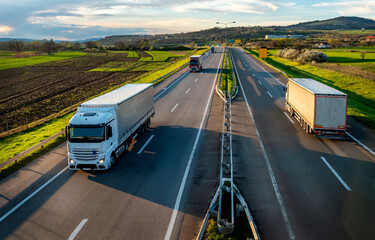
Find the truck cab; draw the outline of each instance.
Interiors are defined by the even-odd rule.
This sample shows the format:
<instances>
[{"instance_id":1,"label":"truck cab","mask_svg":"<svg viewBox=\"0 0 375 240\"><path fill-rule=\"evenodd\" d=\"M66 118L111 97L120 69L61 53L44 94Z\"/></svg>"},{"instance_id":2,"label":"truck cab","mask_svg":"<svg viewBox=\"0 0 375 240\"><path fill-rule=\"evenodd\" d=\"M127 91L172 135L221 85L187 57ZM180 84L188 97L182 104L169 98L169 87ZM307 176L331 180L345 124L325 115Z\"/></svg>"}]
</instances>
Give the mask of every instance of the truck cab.
<instances>
[{"instance_id":1,"label":"truck cab","mask_svg":"<svg viewBox=\"0 0 375 240\"><path fill-rule=\"evenodd\" d=\"M67 127L68 151L68 161L69 169L75 170L80 169L109 169L114 162L114 159L111 155L116 145L117 138L115 130L114 132L116 122L111 108L105 109L96 109L78 108L78 112L73 117L70 121Z\"/></svg>"},{"instance_id":2,"label":"truck cab","mask_svg":"<svg viewBox=\"0 0 375 240\"><path fill-rule=\"evenodd\" d=\"M189 66L190 72L194 72L201 71L202 69L202 55L193 55L192 57L191 55L189 62Z\"/></svg>"}]
</instances>

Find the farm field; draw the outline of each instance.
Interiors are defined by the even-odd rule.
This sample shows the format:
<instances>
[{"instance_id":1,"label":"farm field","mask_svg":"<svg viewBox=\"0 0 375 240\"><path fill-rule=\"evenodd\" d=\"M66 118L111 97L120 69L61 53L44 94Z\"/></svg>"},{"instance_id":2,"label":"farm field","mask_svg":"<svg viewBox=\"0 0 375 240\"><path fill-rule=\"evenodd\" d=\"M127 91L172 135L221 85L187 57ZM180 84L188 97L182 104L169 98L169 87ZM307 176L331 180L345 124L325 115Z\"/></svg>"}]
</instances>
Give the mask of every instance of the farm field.
<instances>
[{"instance_id":1,"label":"farm field","mask_svg":"<svg viewBox=\"0 0 375 240\"><path fill-rule=\"evenodd\" d=\"M24 57L17 58L13 57L11 58L8 56L14 56L14 54L7 52L2 52L4 53L0 53L0 70L15 68L33 65L55 61L56 61L83 56L87 54L83 52L63 52L57 53L53 55L44 55L40 56Z\"/></svg>"},{"instance_id":2,"label":"farm field","mask_svg":"<svg viewBox=\"0 0 375 240\"><path fill-rule=\"evenodd\" d=\"M58 53L56 58L63 57L63 60L55 61L15 68L0 70L0 134L8 130L16 128L45 118L60 111L100 93L110 88L115 85L121 85L127 82L133 81L139 76L148 71L118 72L109 71L103 72L90 72L89 70L94 69L102 65L115 62L120 62L131 65L138 62L139 58L131 58L127 57L128 53L87 53L83 53L75 54L75 56L82 55L79 57L64 59L64 57L73 56L66 53ZM50 55L45 57L50 60ZM36 62L42 57L41 55Z\"/></svg>"},{"instance_id":3,"label":"farm field","mask_svg":"<svg viewBox=\"0 0 375 240\"><path fill-rule=\"evenodd\" d=\"M297 62L275 56L277 50L271 50L269 57L265 61L284 72L290 77L303 77L312 78L335 88L348 94L348 114L354 117L367 125L373 129L375 129L375 85L373 68L375 61L375 55L369 54L364 61L353 54L360 54L357 52L340 52L329 50L325 50L326 54L330 57L332 56L335 62L321 63L312 63L300 64ZM258 52L253 50L249 51L256 56L258 56ZM342 56L342 62L340 62L340 56Z\"/></svg>"}]
</instances>

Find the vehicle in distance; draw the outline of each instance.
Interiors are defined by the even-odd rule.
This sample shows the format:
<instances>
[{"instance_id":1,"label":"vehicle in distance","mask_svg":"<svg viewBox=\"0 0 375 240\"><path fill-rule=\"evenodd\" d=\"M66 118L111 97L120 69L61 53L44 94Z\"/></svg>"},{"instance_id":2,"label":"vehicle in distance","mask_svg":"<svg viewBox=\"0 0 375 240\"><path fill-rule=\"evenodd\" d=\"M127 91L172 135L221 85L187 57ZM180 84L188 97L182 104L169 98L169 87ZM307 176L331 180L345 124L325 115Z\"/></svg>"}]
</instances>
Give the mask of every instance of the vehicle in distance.
<instances>
[{"instance_id":1,"label":"vehicle in distance","mask_svg":"<svg viewBox=\"0 0 375 240\"><path fill-rule=\"evenodd\" d=\"M346 129L347 113L347 95L333 88L311 79L301 78L291 78L288 82L286 89L284 89L285 93L285 110L287 111L299 121L302 128L308 133L312 133L316 135L343 135Z\"/></svg>"},{"instance_id":2,"label":"vehicle in distance","mask_svg":"<svg viewBox=\"0 0 375 240\"><path fill-rule=\"evenodd\" d=\"M201 55L194 55L190 57L189 62L189 68L190 72L194 72L201 71L202 69L202 63L203 59L202 61L203 56Z\"/></svg>"},{"instance_id":3,"label":"vehicle in distance","mask_svg":"<svg viewBox=\"0 0 375 240\"><path fill-rule=\"evenodd\" d=\"M215 47L213 45L211 48L211 53L214 53L215 51Z\"/></svg>"},{"instance_id":4,"label":"vehicle in distance","mask_svg":"<svg viewBox=\"0 0 375 240\"><path fill-rule=\"evenodd\" d=\"M66 129L68 154L68 165L71 170L85 169L96 170L104 170L110 168L114 163L116 158L120 156L123 152L128 150L129 143L139 134L143 132L150 124L150 119L154 114L153 84L127 84L127 85L81 104L77 111L70 121Z\"/></svg>"}]
</instances>

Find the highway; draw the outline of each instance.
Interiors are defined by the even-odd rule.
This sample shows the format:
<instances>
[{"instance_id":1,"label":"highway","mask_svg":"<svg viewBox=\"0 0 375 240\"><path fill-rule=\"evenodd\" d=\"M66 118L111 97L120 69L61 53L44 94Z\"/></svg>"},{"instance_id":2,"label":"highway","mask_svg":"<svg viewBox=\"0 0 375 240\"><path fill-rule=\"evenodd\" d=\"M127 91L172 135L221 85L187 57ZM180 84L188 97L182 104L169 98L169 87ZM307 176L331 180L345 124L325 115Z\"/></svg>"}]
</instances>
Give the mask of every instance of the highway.
<instances>
[{"instance_id":1,"label":"highway","mask_svg":"<svg viewBox=\"0 0 375 240\"><path fill-rule=\"evenodd\" d=\"M110 170L104 172L78 171L67 171L66 144L61 145L46 155L0 182L0 239L178 239L183 219L187 192L192 182L192 176L203 144L202 140L207 133L205 129L212 99L216 77L222 55L222 48L217 53L208 55L204 61L202 73L188 73L186 68L176 75L157 85L154 89L155 110L156 114L152 121L150 129L133 142L129 152L122 156Z\"/></svg>"},{"instance_id":2,"label":"highway","mask_svg":"<svg viewBox=\"0 0 375 240\"><path fill-rule=\"evenodd\" d=\"M295 118L291 118L284 113L284 95L281 88L286 84L287 79L266 66L239 48L230 48L239 77L240 89L236 99L232 102L232 111L233 151L235 155L235 182L245 197L264 239L374 239L375 233L375 157L370 151L374 151L374 134L352 119L348 120L348 132L368 145L369 151L352 139L344 140L336 140L320 138L305 133Z\"/></svg>"}]
</instances>

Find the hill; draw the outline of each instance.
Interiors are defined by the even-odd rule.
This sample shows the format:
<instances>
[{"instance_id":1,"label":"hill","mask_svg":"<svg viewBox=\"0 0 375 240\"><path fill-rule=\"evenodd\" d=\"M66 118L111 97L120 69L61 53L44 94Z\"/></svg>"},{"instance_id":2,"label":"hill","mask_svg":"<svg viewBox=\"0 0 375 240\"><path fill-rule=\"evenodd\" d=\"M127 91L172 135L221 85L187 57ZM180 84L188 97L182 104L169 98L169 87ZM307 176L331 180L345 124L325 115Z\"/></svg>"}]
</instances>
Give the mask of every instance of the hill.
<instances>
[{"instance_id":1,"label":"hill","mask_svg":"<svg viewBox=\"0 0 375 240\"><path fill-rule=\"evenodd\" d=\"M368 29L375 29L375 21L371 19L362 18L358 17L339 17L335 18L326 20L319 20L307 22L303 22L298 24L292 25L287 26L286 28L291 29L295 29L318 30L346 30L363 29L361 28Z\"/></svg>"}]
</instances>

